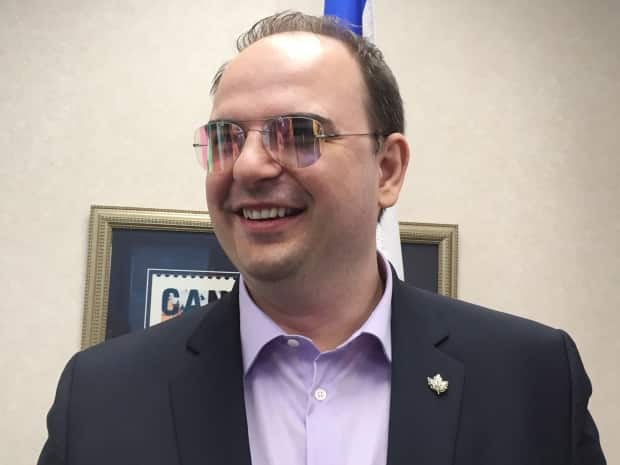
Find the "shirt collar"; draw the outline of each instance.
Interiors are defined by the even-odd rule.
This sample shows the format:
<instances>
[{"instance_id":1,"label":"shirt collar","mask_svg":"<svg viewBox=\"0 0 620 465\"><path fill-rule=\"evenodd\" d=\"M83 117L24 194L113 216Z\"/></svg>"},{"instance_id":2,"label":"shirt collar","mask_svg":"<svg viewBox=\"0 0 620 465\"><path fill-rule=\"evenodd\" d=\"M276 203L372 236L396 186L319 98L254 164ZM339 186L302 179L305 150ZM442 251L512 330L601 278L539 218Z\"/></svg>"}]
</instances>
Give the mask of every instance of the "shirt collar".
<instances>
[{"instance_id":1,"label":"shirt collar","mask_svg":"<svg viewBox=\"0 0 620 465\"><path fill-rule=\"evenodd\" d=\"M244 374L248 372L262 348L271 341L279 337L288 335L279 326L256 305L248 293L242 276L240 274L239 293L240 325ZM392 286L392 271L389 262L381 253L377 252L379 265L385 280L384 291L378 303L362 326L346 341L338 347L342 347L362 334L369 334L375 336L380 342L387 359L390 363L392 358L391 343L391 330L390 326L391 314Z\"/></svg>"}]
</instances>

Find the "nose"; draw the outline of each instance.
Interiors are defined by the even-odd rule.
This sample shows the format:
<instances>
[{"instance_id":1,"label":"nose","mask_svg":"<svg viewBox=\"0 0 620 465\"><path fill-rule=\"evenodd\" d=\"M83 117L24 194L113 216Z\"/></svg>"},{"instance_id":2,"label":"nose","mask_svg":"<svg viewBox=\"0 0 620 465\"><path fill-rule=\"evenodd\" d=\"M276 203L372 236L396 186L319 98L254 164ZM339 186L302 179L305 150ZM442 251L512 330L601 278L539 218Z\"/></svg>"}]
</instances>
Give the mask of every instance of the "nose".
<instances>
[{"instance_id":1,"label":"nose","mask_svg":"<svg viewBox=\"0 0 620 465\"><path fill-rule=\"evenodd\" d=\"M279 176L282 172L282 166L275 160L270 155L264 145L262 131L254 129L246 131L246 139L241 151L233 166L232 173L234 180L249 186L258 183L263 180L275 178Z\"/></svg>"}]
</instances>

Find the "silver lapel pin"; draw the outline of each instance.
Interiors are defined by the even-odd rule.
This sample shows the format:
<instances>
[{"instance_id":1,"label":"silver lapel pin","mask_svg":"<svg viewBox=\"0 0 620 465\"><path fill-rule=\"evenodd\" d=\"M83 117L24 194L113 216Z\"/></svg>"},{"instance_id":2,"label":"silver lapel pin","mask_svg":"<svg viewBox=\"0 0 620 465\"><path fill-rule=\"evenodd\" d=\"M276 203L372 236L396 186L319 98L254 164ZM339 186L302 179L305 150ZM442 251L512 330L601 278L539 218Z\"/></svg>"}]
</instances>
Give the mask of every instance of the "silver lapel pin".
<instances>
[{"instance_id":1,"label":"silver lapel pin","mask_svg":"<svg viewBox=\"0 0 620 465\"><path fill-rule=\"evenodd\" d=\"M429 388L435 392L438 396L445 392L448 388L448 384L449 384L447 380L443 380L440 374L436 374L433 378L427 377L427 381Z\"/></svg>"}]
</instances>

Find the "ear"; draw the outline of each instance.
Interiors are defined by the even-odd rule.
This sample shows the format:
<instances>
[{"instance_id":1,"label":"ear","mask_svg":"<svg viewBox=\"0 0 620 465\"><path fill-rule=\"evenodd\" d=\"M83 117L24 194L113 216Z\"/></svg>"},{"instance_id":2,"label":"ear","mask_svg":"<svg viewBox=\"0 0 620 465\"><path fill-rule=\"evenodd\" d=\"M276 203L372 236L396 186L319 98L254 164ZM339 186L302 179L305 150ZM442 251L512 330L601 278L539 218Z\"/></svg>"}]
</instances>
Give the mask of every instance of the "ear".
<instances>
[{"instance_id":1,"label":"ear","mask_svg":"<svg viewBox=\"0 0 620 465\"><path fill-rule=\"evenodd\" d=\"M378 204L380 208L387 208L393 206L396 202L403 184L410 156L409 145L404 135L400 133L392 133L382 143L379 151L376 156L379 176L378 183Z\"/></svg>"}]
</instances>

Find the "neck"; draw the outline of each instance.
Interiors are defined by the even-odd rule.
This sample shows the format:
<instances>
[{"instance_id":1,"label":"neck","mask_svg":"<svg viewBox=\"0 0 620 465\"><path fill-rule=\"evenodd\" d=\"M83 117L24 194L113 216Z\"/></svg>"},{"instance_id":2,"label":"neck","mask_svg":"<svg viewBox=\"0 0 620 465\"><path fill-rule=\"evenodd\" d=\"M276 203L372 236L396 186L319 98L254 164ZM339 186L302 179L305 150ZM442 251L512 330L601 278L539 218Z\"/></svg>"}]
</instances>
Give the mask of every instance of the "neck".
<instances>
[{"instance_id":1,"label":"neck","mask_svg":"<svg viewBox=\"0 0 620 465\"><path fill-rule=\"evenodd\" d=\"M383 293L383 283L375 252L357 266L339 270L324 270L316 276L287 278L285 282L265 283L244 277L249 292L257 306L288 334L298 334L310 338L319 350L324 351L333 349L345 341L358 329L362 326L378 303Z\"/></svg>"}]
</instances>

